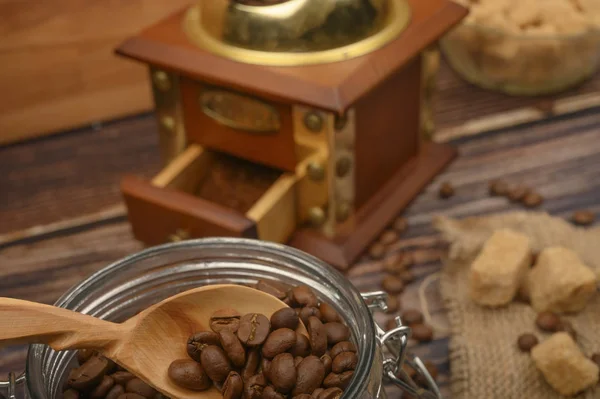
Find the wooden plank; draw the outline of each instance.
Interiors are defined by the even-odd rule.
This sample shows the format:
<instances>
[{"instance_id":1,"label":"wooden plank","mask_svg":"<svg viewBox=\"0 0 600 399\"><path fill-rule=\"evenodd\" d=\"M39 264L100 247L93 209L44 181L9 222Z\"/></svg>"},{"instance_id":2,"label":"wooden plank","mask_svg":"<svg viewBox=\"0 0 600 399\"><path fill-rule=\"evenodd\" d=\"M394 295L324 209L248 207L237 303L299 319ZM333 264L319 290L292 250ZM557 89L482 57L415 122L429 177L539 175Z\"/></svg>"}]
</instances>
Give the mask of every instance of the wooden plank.
<instances>
[{"instance_id":1,"label":"wooden plank","mask_svg":"<svg viewBox=\"0 0 600 399\"><path fill-rule=\"evenodd\" d=\"M84 1L60 0L49 2L30 0L1 0L0 6L0 89L3 94L0 100L0 143L13 142L99 121L150 110L152 106L147 74L144 66L116 57L113 51L119 42L168 14L189 4L191 0L158 1L148 0L112 1Z\"/></svg>"}]
</instances>

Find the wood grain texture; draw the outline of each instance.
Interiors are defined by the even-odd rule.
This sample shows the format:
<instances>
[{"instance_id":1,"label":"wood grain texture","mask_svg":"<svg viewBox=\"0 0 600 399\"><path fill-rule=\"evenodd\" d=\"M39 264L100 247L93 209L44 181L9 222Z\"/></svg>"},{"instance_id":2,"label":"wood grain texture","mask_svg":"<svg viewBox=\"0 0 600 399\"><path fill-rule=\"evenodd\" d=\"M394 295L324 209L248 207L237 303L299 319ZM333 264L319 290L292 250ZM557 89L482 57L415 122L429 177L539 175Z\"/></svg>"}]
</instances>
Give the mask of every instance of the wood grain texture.
<instances>
[{"instance_id":1,"label":"wood grain texture","mask_svg":"<svg viewBox=\"0 0 600 399\"><path fill-rule=\"evenodd\" d=\"M0 100L0 143L11 142L151 109L152 105L149 85L144 67L114 56L113 50L120 41L177 9L193 1L179 0L163 2L150 0L112 1L95 0L82 2L67 0L44 2L29 0L1 0L0 6L0 89L3 94Z\"/></svg>"},{"instance_id":2,"label":"wood grain texture","mask_svg":"<svg viewBox=\"0 0 600 399\"><path fill-rule=\"evenodd\" d=\"M387 247L386 257L398 251L412 252L417 264L412 269L418 279L400 295L403 308L420 308L416 290L426 277L440 269L439 259L444 253L444 246L430 226L432 216L442 214L453 217L460 217L523 208L502 198L487 196L487 184L490 179L504 178L511 184L526 184L540 192L546 199L540 210L568 218L573 210L587 208L600 213L600 143L597 139L600 126L600 112L596 109L569 116L463 139L454 142L461 155L449 168L424 190L405 212L410 227L400 241ZM111 262L142 248L141 244L132 238L129 225L122 221L112 224L97 226L79 232L25 244L0 249L0 295L50 303L54 301L72 285ZM410 345L413 352L435 363L441 370L439 381L446 398L452 398L447 385L449 366L447 347L448 341L444 334L436 332L433 343L425 345ZM379 289L382 278L382 262L364 258L348 271L349 278L362 291ZM0 372L4 373L9 370L23 370L25 350L18 349L4 351L0 357ZM441 301L434 282L426 291L430 311L435 322L442 325L446 322ZM437 190L442 181L451 181L456 190L456 195L448 200L438 200ZM399 398L398 388L388 387L389 398ZM375 319L384 324L392 315L377 314ZM132 135L125 140L139 140L138 136Z\"/></svg>"}]
</instances>

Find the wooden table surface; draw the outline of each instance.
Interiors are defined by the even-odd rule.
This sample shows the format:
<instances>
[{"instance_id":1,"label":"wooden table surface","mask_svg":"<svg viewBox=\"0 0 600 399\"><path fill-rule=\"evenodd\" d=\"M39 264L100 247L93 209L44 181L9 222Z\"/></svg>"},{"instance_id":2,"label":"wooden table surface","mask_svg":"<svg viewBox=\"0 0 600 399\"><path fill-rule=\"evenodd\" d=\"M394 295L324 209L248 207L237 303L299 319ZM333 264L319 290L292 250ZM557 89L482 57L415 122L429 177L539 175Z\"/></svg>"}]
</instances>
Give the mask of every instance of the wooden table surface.
<instances>
[{"instance_id":1,"label":"wooden table surface","mask_svg":"<svg viewBox=\"0 0 600 399\"><path fill-rule=\"evenodd\" d=\"M152 115L144 115L26 143L0 148L0 295L48 303L52 303L71 286L106 265L144 247L133 239L123 212L118 186L119 175L130 172L150 177L160 169L157 148L156 126ZM417 263L413 269L419 278L400 295L403 308L420 307L416 292L425 276L439 270L443 245L430 226L431 217L438 214L461 217L522 208L501 198L487 196L487 184L490 179L503 178L509 182L526 184L540 192L546 200L540 209L555 215L568 217L573 210L584 208L600 211L600 114L597 108L568 116L453 141L461 156L419 196L405 213L410 226L399 242L389 248L388 253L402 250L414 253ZM441 369L440 384L447 398L449 367L447 349L448 338L437 332L433 343L413 347L413 351L425 358L433 360ZM348 272L350 280L362 291L379 290L382 277L381 263L363 259ZM0 372L20 371L24 368L25 347L0 350ZM430 309L437 322L446 322L435 283L427 291ZM448 200L437 199L437 188L442 181L449 181L456 187L456 195ZM55 223L51 229L30 228ZM390 389L391 397L399 397L398 390ZM380 322L391 316L376 315Z\"/></svg>"}]
</instances>

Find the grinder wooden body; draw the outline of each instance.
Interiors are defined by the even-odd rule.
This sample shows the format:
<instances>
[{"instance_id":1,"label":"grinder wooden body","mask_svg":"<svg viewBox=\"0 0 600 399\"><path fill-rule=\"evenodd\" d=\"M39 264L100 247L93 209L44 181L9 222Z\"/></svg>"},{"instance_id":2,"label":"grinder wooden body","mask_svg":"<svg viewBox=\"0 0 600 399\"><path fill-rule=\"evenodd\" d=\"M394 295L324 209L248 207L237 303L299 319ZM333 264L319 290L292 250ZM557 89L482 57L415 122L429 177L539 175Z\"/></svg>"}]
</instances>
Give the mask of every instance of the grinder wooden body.
<instances>
[{"instance_id":1,"label":"grinder wooden body","mask_svg":"<svg viewBox=\"0 0 600 399\"><path fill-rule=\"evenodd\" d=\"M187 10L176 13L124 42L116 51L120 54L148 64L155 101L164 169L151 181L129 176L123 178L122 187L134 235L145 243L153 245L172 240L209 236L252 237L289 244L313 254L342 269L348 267L372 240L455 155L453 148L423 140L420 121L424 96L422 52L465 16L466 9L446 0L409 0L411 19L406 29L396 38L384 46L364 55L337 62L297 66L273 66L249 64L222 57L194 44L183 30ZM279 177L250 208L242 212L194 195L196 188L222 153L280 170Z\"/></svg>"}]
</instances>

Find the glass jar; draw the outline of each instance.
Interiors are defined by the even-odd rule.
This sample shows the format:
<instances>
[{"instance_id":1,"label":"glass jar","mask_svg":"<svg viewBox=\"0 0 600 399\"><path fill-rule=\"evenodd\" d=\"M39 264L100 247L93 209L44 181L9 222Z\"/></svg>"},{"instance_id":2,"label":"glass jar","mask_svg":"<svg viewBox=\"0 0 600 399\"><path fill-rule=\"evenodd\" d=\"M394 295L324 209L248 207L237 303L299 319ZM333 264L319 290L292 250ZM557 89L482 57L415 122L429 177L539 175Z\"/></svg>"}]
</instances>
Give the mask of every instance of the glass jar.
<instances>
[{"instance_id":1,"label":"glass jar","mask_svg":"<svg viewBox=\"0 0 600 399\"><path fill-rule=\"evenodd\" d=\"M359 361L352 381L345 392L344 398L378 398L383 396L382 379L384 375L417 397L430 398L441 398L435 384L419 359L405 354L410 329L397 320L398 327L384 333L372 319L369 308L386 310L386 295L382 292L361 294L338 272L316 258L287 246L253 240L229 238L213 238L178 242L150 248L116 262L96 273L64 294L55 305L115 322L122 322L149 306L176 294L199 286L224 283L254 284L259 280L275 281L295 285L309 285L320 299L329 302L344 318L358 349ZM75 360L75 351L55 351L47 346L36 344L29 347L25 373L17 378L11 373L7 382L0 382L0 388L6 389L9 399L16 398L15 385L24 384L25 397L33 399L52 399L60 397L64 379ZM400 367L405 360L429 382L429 390L419 389Z\"/></svg>"}]
</instances>

